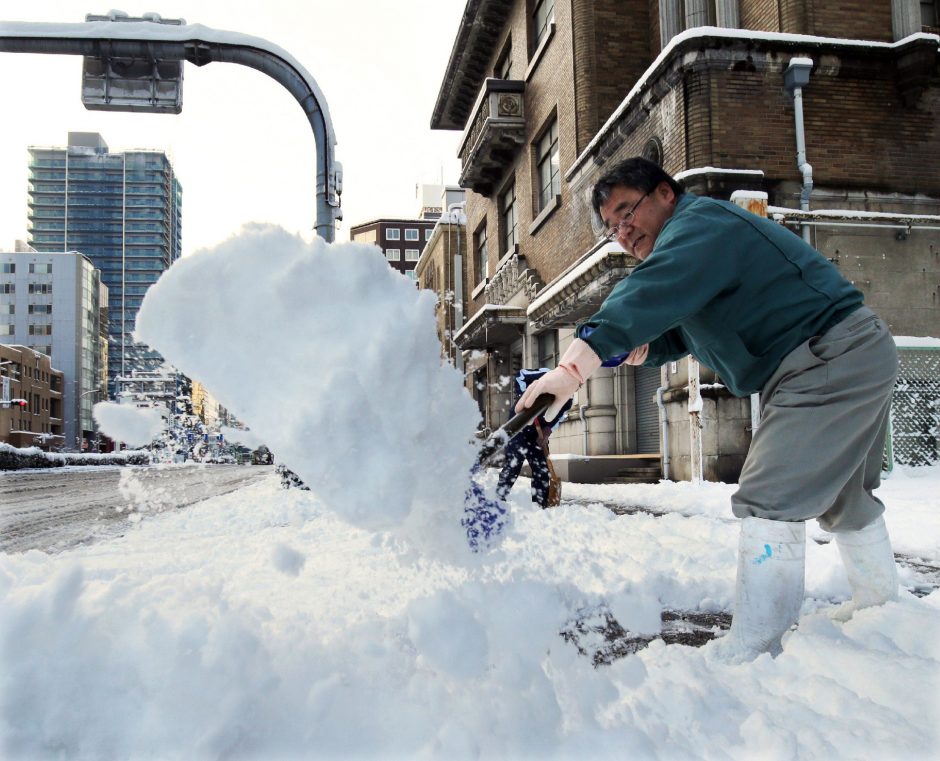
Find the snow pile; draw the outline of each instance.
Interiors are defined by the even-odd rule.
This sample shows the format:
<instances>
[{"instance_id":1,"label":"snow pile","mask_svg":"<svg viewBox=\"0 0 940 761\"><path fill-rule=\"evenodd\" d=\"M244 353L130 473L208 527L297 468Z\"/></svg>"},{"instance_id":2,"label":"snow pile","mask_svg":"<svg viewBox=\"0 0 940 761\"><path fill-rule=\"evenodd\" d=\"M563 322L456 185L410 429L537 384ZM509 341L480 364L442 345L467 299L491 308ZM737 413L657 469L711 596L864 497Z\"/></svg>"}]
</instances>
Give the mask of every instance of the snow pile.
<instances>
[{"instance_id":1,"label":"snow pile","mask_svg":"<svg viewBox=\"0 0 940 761\"><path fill-rule=\"evenodd\" d=\"M200 380L330 507L355 526L376 530L394 530L417 545L448 553L462 551L465 544L459 523L474 451L470 442L479 416L457 370L441 361L434 319L435 297L390 268L377 247L355 243L330 245L318 238L309 243L274 226L252 225L217 247L177 261L147 293L137 320L137 335L188 376Z\"/></svg>"},{"instance_id":2,"label":"snow pile","mask_svg":"<svg viewBox=\"0 0 940 761\"><path fill-rule=\"evenodd\" d=\"M142 447L148 445L164 431L165 424L159 409L138 407L132 405L109 402L99 402L93 406L93 416L100 429L112 439L132 447Z\"/></svg>"},{"instance_id":3,"label":"snow pile","mask_svg":"<svg viewBox=\"0 0 940 761\"><path fill-rule=\"evenodd\" d=\"M733 592L737 524L711 516L731 509L726 488L708 483L696 489L701 513L617 516L602 506L566 503L546 512L531 506L524 480L511 494L516 528L490 563L467 567L424 558L405 563L390 535L351 528L310 492L281 491L275 478L186 509L144 517L119 539L52 556L37 552L0 556L0 701L0 756L11 759L327 759L679 759L926 760L939 753L937 687L940 682L940 591L919 600L906 591L898 602L862 612L845 625L831 622L825 610L849 594L835 545L807 543L807 594L799 627L785 638L783 655L733 667L714 661L711 643L699 648L657 644L598 668L558 633L584 610L606 601L623 625L654 629L657 610L727 610ZM882 491L889 529L901 545L940 531L940 468L928 476L888 482ZM649 508L647 497L674 491L664 485L617 487L621 503ZM894 522L906 501L895 499L897 486L929 507L917 526Z\"/></svg>"}]
</instances>

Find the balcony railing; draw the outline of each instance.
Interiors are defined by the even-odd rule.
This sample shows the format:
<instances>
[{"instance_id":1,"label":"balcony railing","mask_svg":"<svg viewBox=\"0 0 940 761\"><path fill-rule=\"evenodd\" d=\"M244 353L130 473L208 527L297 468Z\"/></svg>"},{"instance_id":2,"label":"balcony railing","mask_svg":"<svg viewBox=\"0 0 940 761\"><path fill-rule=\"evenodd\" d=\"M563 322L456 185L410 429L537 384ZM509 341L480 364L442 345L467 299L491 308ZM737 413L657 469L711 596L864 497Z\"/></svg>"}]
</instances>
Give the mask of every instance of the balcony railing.
<instances>
[{"instance_id":1,"label":"balcony railing","mask_svg":"<svg viewBox=\"0 0 940 761\"><path fill-rule=\"evenodd\" d=\"M472 120L464 135L458 154L463 165L459 185L484 195L491 195L494 187L511 163L518 149L525 140L524 81L487 78L484 83L473 112Z\"/></svg>"}]
</instances>

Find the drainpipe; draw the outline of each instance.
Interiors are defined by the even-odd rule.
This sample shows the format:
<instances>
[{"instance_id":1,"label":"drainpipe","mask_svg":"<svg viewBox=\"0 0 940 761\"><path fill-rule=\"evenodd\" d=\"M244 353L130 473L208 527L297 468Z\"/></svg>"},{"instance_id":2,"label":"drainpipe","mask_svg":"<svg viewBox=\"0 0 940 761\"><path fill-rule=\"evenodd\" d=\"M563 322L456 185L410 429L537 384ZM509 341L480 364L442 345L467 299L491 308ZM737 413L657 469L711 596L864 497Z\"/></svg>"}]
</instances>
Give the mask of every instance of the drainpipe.
<instances>
[{"instance_id":1,"label":"drainpipe","mask_svg":"<svg viewBox=\"0 0 940 761\"><path fill-rule=\"evenodd\" d=\"M701 484L704 479L703 468L704 453L703 449L702 424L701 419L703 407L703 403L700 392L700 366L698 360L689 354L688 361L688 407L690 430L690 458L691 480L693 484Z\"/></svg>"},{"instance_id":2,"label":"drainpipe","mask_svg":"<svg viewBox=\"0 0 940 761\"><path fill-rule=\"evenodd\" d=\"M460 233L458 226L456 252L454 258L454 301L453 305L454 319L454 333L460 330L464 323L463 316L463 292L462 269L462 256L460 244ZM455 368L462 373L464 368L462 351L454 345ZM463 214L465 206L462 202L448 206L448 213L452 215L450 219L455 220L458 212ZM450 231L448 231L448 241L450 238ZM452 221L448 224L456 224Z\"/></svg>"},{"instance_id":3,"label":"drainpipe","mask_svg":"<svg viewBox=\"0 0 940 761\"><path fill-rule=\"evenodd\" d=\"M656 400L660 418L663 455L662 459L663 477L667 481L669 478L670 453L669 448L669 426L666 409L663 399L664 392L670 387L664 384L657 389L656 396Z\"/></svg>"},{"instance_id":4,"label":"drainpipe","mask_svg":"<svg viewBox=\"0 0 940 761\"><path fill-rule=\"evenodd\" d=\"M800 200L800 209L807 212L810 207L810 197L813 186L813 173L812 166L806 161L806 153L802 98L802 90L808 84L813 65L812 58L792 58L784 74L785 89L792 95L794 106L795 128L797 148L797 164L802 176L803 184ZM810 227L802 224L802 238L810 244Z\"/></svg>"},{"instance_id":5,"label":"drainpipe","mask_svg":"<svg viewBox=\"0 0 940 761\"><path fill-rule=\"evenodd\" d=\"M578 390L579 398L579 419L582 425L583 445L583 452L585 457L589 457L588 444L588 427L585 414L585 410L589 405L589 381L585 381L584 385ZM584 396L583 400L581 399L582 391Z\"/></svg>"}]
</instances>

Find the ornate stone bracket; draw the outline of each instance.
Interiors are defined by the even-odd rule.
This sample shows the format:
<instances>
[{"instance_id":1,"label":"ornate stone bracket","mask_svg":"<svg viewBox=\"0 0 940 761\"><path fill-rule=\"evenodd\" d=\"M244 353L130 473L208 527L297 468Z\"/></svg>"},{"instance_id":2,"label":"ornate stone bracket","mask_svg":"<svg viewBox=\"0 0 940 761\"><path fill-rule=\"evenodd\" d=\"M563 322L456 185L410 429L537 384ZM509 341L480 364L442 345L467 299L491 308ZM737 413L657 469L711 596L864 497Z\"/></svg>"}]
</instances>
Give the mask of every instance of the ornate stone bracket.
<instances>
[{"instance_id":1,"label":"ornate stone bracket","mask_svg":"<svg viewBox=\"0 0 940 761\"><path fill-rule=\"evenodd\" d=\"M494 304L508 304L513 297L520 292L524 292L528 301L532 300L545 284L536 269L528 268L525 257L514 252L506 255L485 287L486 302Z\"/></svg>"}]
</instances>

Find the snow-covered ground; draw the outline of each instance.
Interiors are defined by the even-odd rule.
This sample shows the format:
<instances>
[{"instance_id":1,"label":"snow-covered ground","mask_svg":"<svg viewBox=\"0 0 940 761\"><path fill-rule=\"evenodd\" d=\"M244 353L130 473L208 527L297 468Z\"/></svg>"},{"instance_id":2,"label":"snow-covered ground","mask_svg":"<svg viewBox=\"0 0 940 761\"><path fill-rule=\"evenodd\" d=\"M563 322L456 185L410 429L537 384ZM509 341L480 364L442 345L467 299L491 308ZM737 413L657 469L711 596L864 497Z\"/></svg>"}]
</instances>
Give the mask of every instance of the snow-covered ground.
<instances>
[{"instance_id":1,"label":"snow-covered ground","mask_svg":"<svg viewBox=\"0 0 940 761\"><path fill-rule=\"evenodd\" d=\"M846 625L830 622L824 608L849 594L834 545L808 542L807 597L800 626L787 638L782 656L731 667L712 661L710 649L658 644L597 669L558 634L580 609L605 601L623 626L642 633L658 628L660 609L714 610L731 606L737 536L725 485L567 486L568 495L678 511L674 514L617 516L601 505L568 504L545 512L532 507L522 479L512 496L516 524L498 551L472 563L450 563L413 554L389 534L354 528L327 509L313 492L281 490L276 477L185 510L147 517L123 538L57 555L30 553L0 556L0 598L2 642L3 757L14 759L390 758L907 759L936 758L940 672L940 592L919 599L905 592L899 602L862 612ZM939 562L940 469L896 475L881 488L897 549Z\"/></svg>"},{"instance_id":2,"label":"snow-covered ground","mask_svg":"<svg viewBox=\"0 0 940 761\"><path fill-rule=\"evenodd\" d=\"M522 480L511 495L513 520L496 550L470 554L459 526L472 451L473 407L454 369L441 365L433 329L433 301L390 270L375 247L308 244L269 228L251 228L244 235L177 263L148 294L138 326L143 338L187 374L200 379L314 489L282 491L275 477L187 509L144 516L123 538L61 553L0 555L0 754L10 759L548 759L898 759L936 759L940 753L940 592L902 598L838 625L825 611L849 593L835 545L808 541L806 598L799 627L785 637L783 654L732 667L714 660L712 642L698 648L654 643L598 668L559 633L602 604L632 633L653 635L664 610L712 612L731 608L738 526L730 513L731 485L566 486L563 506L543 512L532 507ZM940 468L894 473L880 491L897 552L940 563ZM618 516L605 505L641 507L653 511ZM902 584L921 585L915 571L903 568Z\"/></svg>"}]
</instances>

